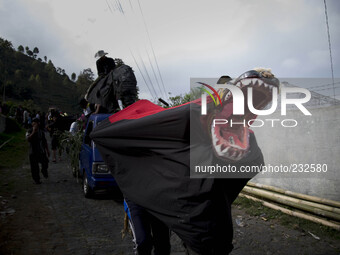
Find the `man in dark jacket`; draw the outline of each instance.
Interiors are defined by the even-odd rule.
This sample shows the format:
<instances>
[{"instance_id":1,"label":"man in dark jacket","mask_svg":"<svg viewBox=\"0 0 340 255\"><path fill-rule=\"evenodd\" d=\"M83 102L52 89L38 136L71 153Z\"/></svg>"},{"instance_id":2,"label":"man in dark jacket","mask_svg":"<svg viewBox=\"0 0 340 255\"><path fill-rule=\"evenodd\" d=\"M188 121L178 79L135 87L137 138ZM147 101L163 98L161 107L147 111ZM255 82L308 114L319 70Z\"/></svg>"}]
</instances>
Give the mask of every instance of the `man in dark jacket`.
<instances>
[{"instance_id":1,"label":"man in dark jacket","mask_svg":"<svg viewBox=\"0 0 340 255\"><path fill-rule=\"evenodd\" d=\"M113 59L105 56L109 53L107 53L102 50L99 50L95 55L96 58L100 58L96 61L97 70L98 72L98 76L101 76L106 75L115 68L115 63Z\"/></svg>"},{"instance_id":2,"label":"man in dark jacket","mask_svg":"<svg viewBox=\"0 0 340 255\"><path fill-rule=\"evenodd\" d=\"M39 128L39 119L36 118L32 120L32 129L26 133L26 138L30 144L29 157L31 169L32 177L36 184L41 184L40 178L40 174L39 163L41 164L41 171L44 177L48 179L48 171L47 173L48 165L48 158L50 154L44 132Z\"/></svg>"}]
</instances>

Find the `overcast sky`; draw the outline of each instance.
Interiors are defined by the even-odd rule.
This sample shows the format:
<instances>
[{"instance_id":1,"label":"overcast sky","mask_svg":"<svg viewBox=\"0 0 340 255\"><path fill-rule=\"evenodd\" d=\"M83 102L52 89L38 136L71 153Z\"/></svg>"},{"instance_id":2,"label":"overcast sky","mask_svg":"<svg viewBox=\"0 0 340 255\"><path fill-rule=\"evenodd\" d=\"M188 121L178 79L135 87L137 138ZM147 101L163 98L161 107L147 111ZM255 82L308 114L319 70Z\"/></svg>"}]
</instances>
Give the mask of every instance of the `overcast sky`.
<instances>
[{"instance_id":1,"label":"overcast sky","mask_svg":"<svg viewBox=\"0 0 340 255\"><path fill-rule=\"evenodd\" d=\"M16 49L20 45L39 48L40 52L39 57L51 59L55 66L63 68L69 76L74 72L78 75L83 69L90 68L96 73L94 53L103 48L112 58L120 58L135 70L142 97L147 98L165 96L169 91L174 95L188 92L190 88L190 77L218 77L225 74L235 77L246 71L255 67L269 67L277 77L331 78L330 56L324 5L324 0L229 0L81 0L0 0L0 37L11 41ZM340 54L338 45L340 45L340 0L327 0L328 15L332 48L332 53L335 77L340 77ZM144 82L148 82L149 90Z\"/></svg>"}]
</instances>

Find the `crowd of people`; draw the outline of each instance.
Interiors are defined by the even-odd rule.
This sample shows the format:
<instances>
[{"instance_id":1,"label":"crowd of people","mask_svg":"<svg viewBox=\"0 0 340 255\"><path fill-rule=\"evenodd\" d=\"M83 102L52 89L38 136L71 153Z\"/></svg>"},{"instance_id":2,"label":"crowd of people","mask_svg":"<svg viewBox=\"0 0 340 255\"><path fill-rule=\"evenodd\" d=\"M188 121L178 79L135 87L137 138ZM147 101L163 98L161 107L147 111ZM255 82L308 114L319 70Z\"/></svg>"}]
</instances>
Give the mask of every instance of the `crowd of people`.
<instances>
[{"instance_id":1,"label":"crowd of people","mask_svg":"<svg viewBox=\"0 0 340 255\"><path fill-rule=\"evenodd\" d=\"M85 98L80 101L80 105L83 110L83 115L74 122L66 127L63 122L59 111L55 109L49 109L48 113L37 111L31 111L21 106L17 107L15 117L18 123L22 123L22 126L27 130L26 137L30 145L30 150L29 154L32 176L33 179L36 184L40 184L39 163L41 164L41 172L44 177L48 179L48 175L47 171L50 154L45 135L45 131L49 132L51 138L52 162L57 163L57 156L59 156L59 160L61 160L61 152L62 152L59 139L62 131L69 130L72 134L81 128L78 124L79 120L83 122L90 114L96 114L104 111L100 105L101 104L89 104ZM93 88L99 81L115 68L115 63L112 58L106 57L107 53L101 50L96 53L95 57L98 59L96 63L98 71L98 77L91 87ZM6 105L1 105L0 109L0 113L6 113L7 109Z\"/></svg>"}]
</instances>

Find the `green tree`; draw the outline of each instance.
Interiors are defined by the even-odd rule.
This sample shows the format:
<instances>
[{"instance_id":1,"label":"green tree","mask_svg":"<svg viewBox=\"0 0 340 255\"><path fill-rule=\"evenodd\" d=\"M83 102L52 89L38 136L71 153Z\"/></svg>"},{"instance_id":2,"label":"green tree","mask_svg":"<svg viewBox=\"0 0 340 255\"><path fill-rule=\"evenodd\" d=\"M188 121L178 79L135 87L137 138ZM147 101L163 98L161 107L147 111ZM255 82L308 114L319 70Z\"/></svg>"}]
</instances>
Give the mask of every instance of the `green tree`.
<instances>
[{"instance_id":1,"label":"green tree","mask_svg":"<svg viewBox=\"0 0 340 255\"><path fill-rule=\"evenodd\" d=\"M35 77L32 73L29 79L29 82L33 84L34 82L35 84Z\"/></svg>"},{"instance_id":2,"label":"green tree","mask_svg":"<svg viewBox=\"0 0 340 255\"><path fill-rule=\"evenodd\" d=\"M51 60L50 59L45 67L45 70L49 73L57 71L56 70Z\"/></svg>"},{"instance_id":3,"label":"green tree","mask_svg":"<svg viewBox=\"0 0 340 255\"><path fill-rule=\"evenodd\" d=\"M26 51L27 55L31 57L33 57L34 54L33 53L31 50L27 50L29 51Z\"/></svg>"},{"instance_id":4,"label":"green tree","mask_svg":"<svg viewBox=\"0 0 340 255\"><path fill-rule=\"evenodd\" d=\"M39 61L38 60L34 60L31 65L33 69L33 72L36 73L40 73L40 71L42 67Z\"/></svg>"},{"instance_id":5,"label":"green tree","mask_svg":"<svg viewBox=\"0 0 340 255\"><path fill-rule=\"evenodd\" d=\"M39 74L37 74L35 78L35 80L36 84L40 86L41 88L42 86L42 80Z\"/></svg>"},{"instance_id":6,"label":"green tree","mask_svg":"<svg viewBox=\"0 0 340 255\"><path fill-rule=\"evenodd\" d=\"M39 50L36 46L33 50L33 57L36 58L39 52Z\"/></svg>"},{"instance_id":7,"label":"green tree","mask_svg":"<svg viewBox=\"0 0 340 255\"><path fill-rule=\"evenodd\" d=\"M44 56L44 60L47 64L47 56Z\"/></svg>"},{"instance_id":8,"label":"green tree","mask_svg":"<svg viewBox=\"0 0 340 255\"><path fill-rule=\"evenodd\" d=\"M15 72L15 80L18 81L22 80L23 76L23 71L19 69L18 68Z\"/></svg>"},{"instance_id":9,"label":"green tree","mask_svg":"<svg viewBox=\"0 0 340 255\"><path fill-rule=\"evenodd\" d=\"M172 107L187 103L194 100L199 98L201 96L201 92L200 88L194 88L190 90L190 92L183 95L173 96L175 97L169 97L170 103L169 102L170 107Z\"/></svg>"},{"instance_id":10,"label":"green tree","mask_svg":"<svg viewBox=\"0 0 340 255\"><path fill-rule=\"evenodd\" d=\"M68 86L70 81L68 76L64 76L66 77L63 79L63 84L64 86Z\"/></svg>"},{"instance_id":11,"label":"green tree","mask_svg":"<svg viewBox=\"0 0 340 255\"><path fill-rule=\"evenodd\" d=\"M170 102L169 106L170 104L170 108L171 107L177 106L182 104L183 96L181 95L176 95L178 96L170 97L169 98Z\"/></svg>"},{"instance_id":12,"label":"green tree","mask_svg":"<svg viewBox=\"0 0 340 255\"><path fill-rule=\"evenodd\" d=\"M73 73L71 75L71 80L74 81L76 80L76 75L77 74Z\"/></svg>"},{"instance_id":13,"label":"green tree","mask_svg":"<svg viewBox=\"0 0 340 255\"><path fill-rule=\"evenodd\" d=\"M28 51L30 51L29 47L27 46L26 45L25 50L27 55L28 55Z\"/></svg>"},{"instance_id":14,"label":"green tree","mask_svg":"<svg viewBox=\"0 0 340 255\"><path fill-rule=\"evenodd\" d=\"M12 51L14 50L13 47L12 42L9 41L2 38L0 38L0 48L2 48L6 50Z\"/></svg>"},{"instance_id":15,"label":"green tree","mask_svg":"<svg viewBox=\"0 0 340 255\"><path fill-rule=\"evenodd\" d=\"M94 74L90 68L86 68L88 69L84 69L78 76L78 78L76 82L77 87L80 94L85 94L85 93L90 85L94 82Z\"/></svg>"},{"instance_id":16,"label":"green tree","mask_svg":"<svg viewBox=\"0 0 340 255\"><path fill-rule=\"evenodd\" d=\"M18 45L18 51L22 53L24 53L24 48L21 44L19 47Z\"/></svg>"},{"instance_id":17,"label":"green tree","mask_svg":"<svg viewBox=\"0 0 340 255\"><path fill-rule=\"evenodd\" d=\"M31 99L27 100L24 100L22 105L24 105L22 106L30 111L32 111L34 108L34 101Z\"/></svg>"},{"instance_id":18,"label":"green tree","mask_svg":"<svg viewBox=\"0 0 340 255\"><path fill-rule=\"evenodd\" d=\"M78 76L78 78L77 82L78 82L80 78L82 80L87 82L85 83L87 83L91 84L94 80L94 74L90 68L86 68L88 69L84 69Z\"/></svg>"}]
</instances>

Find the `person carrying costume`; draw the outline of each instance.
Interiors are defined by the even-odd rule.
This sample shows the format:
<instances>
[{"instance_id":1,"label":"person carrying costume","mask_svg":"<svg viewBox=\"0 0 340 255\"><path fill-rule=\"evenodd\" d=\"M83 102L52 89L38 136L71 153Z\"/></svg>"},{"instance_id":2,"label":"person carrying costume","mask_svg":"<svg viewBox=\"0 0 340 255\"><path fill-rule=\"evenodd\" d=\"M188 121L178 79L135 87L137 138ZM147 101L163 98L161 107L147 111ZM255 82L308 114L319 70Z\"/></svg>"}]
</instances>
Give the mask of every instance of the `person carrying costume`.
<instances>
[{"instance_id":1,"label":"person carrying costume","mask_svg":"<svg viewBox=\"0 0 340 255\"><path fill-rule=\"evenodd\" d=\"M84 98L88 101L88 96L92 90L93 90L100 80L106 77L116 66L113 58L107 57L105 55L109 54L102 50L100 50L95 54L95 58L97 58L96 64L97 68L98 78L92 83L88 89ZM107 112L106 111L99 103L96 103L95 106L94 114L103 113Z\"/></svg>"},{"instance_id":2,"label":"person carrying costume","mask_svg":"<svg viewBox=\"0 0 340 255\"><path fill-rule=\"evenodd\" d=\"M129 212L130 216L130 220L132 225L134 236L135 248L138 255L170 255L171 248L170 241L170 231L166 224L165 224L146 210L146 209L130 200L126 198L124 200Z\"/></svg>"}]
</instances>

